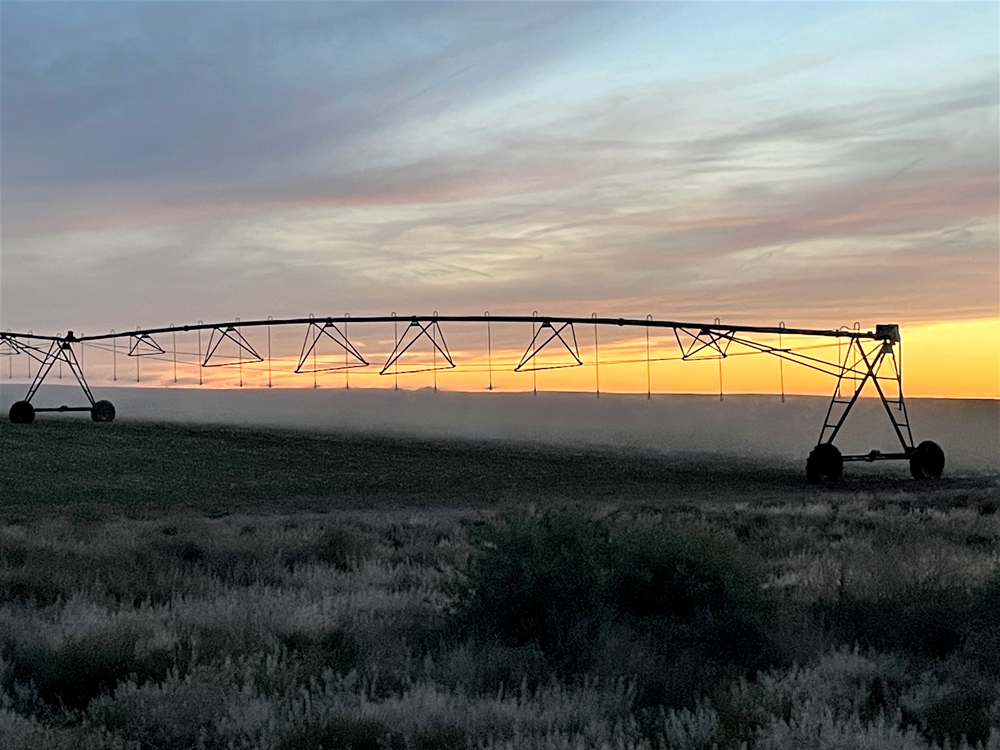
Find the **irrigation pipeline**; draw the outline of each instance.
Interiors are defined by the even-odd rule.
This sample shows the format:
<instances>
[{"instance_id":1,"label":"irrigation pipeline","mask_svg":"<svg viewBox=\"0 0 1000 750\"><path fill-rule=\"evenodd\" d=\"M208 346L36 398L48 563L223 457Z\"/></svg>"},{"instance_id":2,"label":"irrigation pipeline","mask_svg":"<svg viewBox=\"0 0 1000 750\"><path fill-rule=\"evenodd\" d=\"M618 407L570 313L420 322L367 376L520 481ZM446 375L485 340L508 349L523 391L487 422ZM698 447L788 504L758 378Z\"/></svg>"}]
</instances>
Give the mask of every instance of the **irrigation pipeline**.
<instances>
[{"instance_id":1,"label":"irrigation pipeline","mask_svg":"<svg viewBox=\"0 0 1000 750\"><path fill-rule=\"evenodd\" d=\"M443 323L453 322L508 323L555 323L575 325L593 325L693 330L729 334L748 333L855 339L878 340L894 335L898 338L898 326L877 326L875 332L846 329L789 328L782 326L752 326L723 324L719 322L704 323L632 318L489 315L446 316L437 314L408 316L331 316L243 321L238 320L220 323L203 323L181 326L171 326L75 337L68 339L75 342L99 341L132 336L138 334L151 336L170 332L208 330L233 327L245 328L290 325L306 325L314 323L390 323L394 322ZM0 336L51 341L65 341L68 337L6 332ZM889 332L889 328L895 328L895 333Z\"/></svg>"},{"instance_id":2,"label":"irrigation pipeline","mask_svg":"<svg viewBox=\"0 0 1000 750\"><path fill-rule=\"evenodd\" d=\"M898 324L877 325L872 332L854 328L823 329L721 324L719 318L710 323L635 318L496 315L418 315L403 317L393 314L386 316L331 316L203 323L76 336L71 330L65 336L0 331L0 354L25 354L40 364L26 396L11 407L10 418L13 423L31 423L38 412L89 411L94 422L113 422L116 412L111 402L95 400L83 372L83 345L112 341L117 376L118 339L129 339L123 355L136 358L136 379L140 378L139 357L172 356L175 374L177 361L176 334L197 331L199 367L239 367L242 386L244 365L265 362L241 331L266 327L268 379L271 383L271 328L289 326L307 326L295 373L342 372L371 365L348 337L348 325L392 323L395 345L378 374L398 377L409 373L434 372L436 391L437 371L457 367L446 343L442 323L480 323L486 326L491 391L494 366L492 347L492 326L499 324L531 324L532 336L513 372L584 366L576 334L576 326L593 327L596 393L600 395L599 327L645 328L647 372L647 396L651 396L649 363L667 358L651 356L648 333L653 329L673 330L681 361L719 360L719 394L722 399L722 360L733 355L761 353L779 357L783 400L785 360L833 376L837 381L818 439L807 460L807 477L815 483L841 479L844 462L907 459L914 477L939 477L944 467L944 452L932 441L914 444L903 396L901 342ZM901 449L843 456L833 443L860 396L869 383L880 398ZM61 377L64 365L73 374L91 405L87 406L34 407L31 401L56 364ZM832 340L839 350L836 363L803 352L811 347L784 346L784 337ZM316 358L320 343L343 355L343 362L320 368ZM409 359L420 346L429 351L431 362L413 367ZM756 340L756 336L777 337L777 346ZM169 351L155 338L170 333ZM208 343L203 348L202 331L210 332ZM237 355L222 357L223 346Z\"/></svg>"}]
</instances>

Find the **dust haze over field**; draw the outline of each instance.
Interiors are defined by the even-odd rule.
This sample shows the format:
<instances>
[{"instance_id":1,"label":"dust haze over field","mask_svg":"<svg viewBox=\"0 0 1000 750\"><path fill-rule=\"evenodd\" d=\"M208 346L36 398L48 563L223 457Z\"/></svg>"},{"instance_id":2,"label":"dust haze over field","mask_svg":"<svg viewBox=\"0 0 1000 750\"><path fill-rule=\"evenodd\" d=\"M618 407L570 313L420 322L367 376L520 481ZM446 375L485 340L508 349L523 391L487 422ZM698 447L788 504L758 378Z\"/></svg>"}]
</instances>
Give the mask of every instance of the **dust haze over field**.
<instances>
[{"instance_id":1,"label":"dust haze over field","mask_svg":"<svg viewBox=\"0 0 1000 750\"><path fill-rule=\"evenodd\" d=\"M120 388L94 388L95 399L109 398L116 406L119 420L161 421L273 427L337 433L542 443L552 445L601 447L671 454L696 452L802 461L816 442L830 399L811 396L788 396L783 404L778 396L736 395L719 397L702 395L643 395L544 393L466 393L421 391L276 389L217 390ZM908 399L907 404L914 441L935 440L945 449L948 473L1000 471L1000 401L984 400ZM864 398L855 406L836 442L843 452L896 451L900 448L881 402ZM86 401L77 387L44 385L33 401L36 406L80 405ZM24 385L0 384L0 406L5 411L27 391ZM88 418L84 415L40 414L39 421ZM902 474L907 471L903 463L893 462Z\"/></svg>"}]
</instances>

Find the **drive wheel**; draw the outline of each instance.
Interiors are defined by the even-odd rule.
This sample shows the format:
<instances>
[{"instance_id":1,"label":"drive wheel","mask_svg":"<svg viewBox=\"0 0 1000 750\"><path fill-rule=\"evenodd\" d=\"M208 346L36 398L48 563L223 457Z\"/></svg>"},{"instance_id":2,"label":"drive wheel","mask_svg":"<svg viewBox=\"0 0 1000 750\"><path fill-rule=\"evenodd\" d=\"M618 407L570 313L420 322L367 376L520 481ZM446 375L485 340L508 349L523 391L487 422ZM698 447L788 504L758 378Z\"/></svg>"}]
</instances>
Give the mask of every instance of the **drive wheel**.
<instances>
[{"instance_id":1,"label":"drive wheel","mask_svg":"<svg viewBox=\"0 0 1000 750\"><path fill-rule=\"evenodd\" d=\"M33 407L29 402L23 401L17 401L10 407L9 416L11 422L17 424L28 424L33 423L35 416L35 412Z\"/></svg>"},{"instance_id":2,"label":"drive wheel","mask_svg":"<svg viewBox=\"0 0 1000 750\"><path fill-rule=\"evenodd\" d=\"M825 443L816 446L811 452L806 462L806 475L809 482L816 484L839 481L842 477L843 471L843 461L841 452L831 443Z\"/></svg>"},{"instance_id":3,"label":"drive wheel","mask_svg":"<svg viewBox=\"0 0 1000 750\"><path fill-rule=\"evenodd\" d=\"M910 468L912 476L917 479L931 478L936 479L941 477L945 463L945 458L942 448L933 441L922 441L913 451L910 457Z\"/></svg>"},{"instance_id":4,"label":"drive wheel","mask_svg":"<svg viewBox=\"0 0 1000 750\"><path fill-rule=\"evenodd\" d=\"M111 402L106 400L102 400L95 402L91 410L91 414L93 422L110 422L114 420L116 414L115 409Z\"/></svg>"}]
</instances>

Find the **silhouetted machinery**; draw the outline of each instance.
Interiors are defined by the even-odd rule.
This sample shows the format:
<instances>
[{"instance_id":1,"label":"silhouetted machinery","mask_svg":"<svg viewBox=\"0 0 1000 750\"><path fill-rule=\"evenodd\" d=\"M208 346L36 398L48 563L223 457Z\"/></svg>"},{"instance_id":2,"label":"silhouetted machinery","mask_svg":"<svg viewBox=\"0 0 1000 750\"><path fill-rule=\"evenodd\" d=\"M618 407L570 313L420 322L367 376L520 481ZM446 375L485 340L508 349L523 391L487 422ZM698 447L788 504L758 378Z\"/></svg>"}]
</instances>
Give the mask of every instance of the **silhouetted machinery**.
<instances>
[{"instance_id":1,"label":"silhouetted machinery","mask_svg":"<svg viewBox=\"0 0 1000 750\"><path fill-rule=\"evenodd\" d=\"M107 400L94 400L75 350L86 345L110 348L117 369L118 340L128 339L128 346L121 347L122 356L172 358L176 374L178 333L198 333L197 363L201 368L266 364L271 386L271 327L305 326L305 335L294 373L310 373L371 367L347 335L347 325L393 323L395 345L378 374L397 376L408 373L451 369L457 366L445 342L442 323L485 323L489 366L489 390L493 389L491 325L531 323L532 337L514 372L584 366L576 336L576 326L594 326L594 369L598 393L600 360L597 331L600 326L646 329L647 392L649 396L650 330L672 329L679 349L676 357L655 357L655 361L717 359L721 361L734 353L763 353L834 376L837 381L817 443L806 461L806 477L815 484L840 480L846 461L908 460L914 478L940 478L946 461L941 447L930 440L914 445L903 394L899 326L894 324L877 325L874 331L861 331L859 325L832 330L721 324L644 319L531 316L438 316L389 316L274 319L164 327L88 336L50 336L10 332L0 333L0 354L23 355L40 364L24 399L13 404L8 415L13 423L29 424L39 412L89 412L94 422L112 422L116 408ZM880 399L901 448L895 451L843 455L834 443L848 416L869 383ZM88 398L89 406L36 407L31 403L40 386L56 365L68 367ZM814 355L812 346L783 346L783 339L789 336L801 341L820 339L834 342L839 352L835 363ZM260 356L241 331L267 328L267 358ZM406 357L418 343L431 353L432 360L412 367ZM316 353L321 344L338 352L344 360L317 362ZM555 350L562 359L539 361L543 351L548 356ZM211 332L207 347L202 348L202 332ZM169 350L160 343L169 335L173 343Z\"/></svg>"}]
</instances>

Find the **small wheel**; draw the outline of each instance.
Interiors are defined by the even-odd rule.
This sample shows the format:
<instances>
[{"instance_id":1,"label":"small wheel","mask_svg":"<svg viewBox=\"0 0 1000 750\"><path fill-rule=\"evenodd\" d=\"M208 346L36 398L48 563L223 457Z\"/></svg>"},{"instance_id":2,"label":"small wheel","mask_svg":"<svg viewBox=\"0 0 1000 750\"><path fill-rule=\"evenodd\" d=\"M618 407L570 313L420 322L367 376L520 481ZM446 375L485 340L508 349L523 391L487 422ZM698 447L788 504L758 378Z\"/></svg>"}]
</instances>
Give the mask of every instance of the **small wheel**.
<instances>
[{"instance_id":1,"label":"small wheel","mask_svg":"<svg viewBox=\"0 0 1000 750\"><path fill-rule=\"evenodd\" d=\"M91 410L91 414L93 422L109 422L113 421L116 415L115 409L111 402L106 400L96 401Z\"/></svg>"},{"instance_id":2,"label":"small wheel","mask_svg":"<svg viewBox=\"0 0 1000 750\"><path fill-rule=\"evenodd\" d=\"M815 484L838 481L842 478L843 470L843 464L842 453L831 443L825 443L816 446L811 452L806 462L806 473L808 481Z\"/></svg>"},{"instance_id":3,"label":"small wheel","mask_svg":"<svg viewBox=\"0 0 1000 750\"><path fill-rule=\"evenodd\" d=\"M9 413L10 422L17 424L29 424L33 423L35 416L35 412L33 407L29 402L23 401L18 401L11 406Z\"/></svg>"},{"instance_id":4,"label":"small wheel","mask_svg":"<svg viewBox=\"0 0 1000 750\"><path fill-rule=\"evenodd\" d=\"M930 478L936 479L941 477L945 463L945 457L942 448L933 441L922 441L913 451L910 457L910 468L912 476L917 479Z\"/></svg>"}]
</instances>

